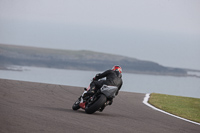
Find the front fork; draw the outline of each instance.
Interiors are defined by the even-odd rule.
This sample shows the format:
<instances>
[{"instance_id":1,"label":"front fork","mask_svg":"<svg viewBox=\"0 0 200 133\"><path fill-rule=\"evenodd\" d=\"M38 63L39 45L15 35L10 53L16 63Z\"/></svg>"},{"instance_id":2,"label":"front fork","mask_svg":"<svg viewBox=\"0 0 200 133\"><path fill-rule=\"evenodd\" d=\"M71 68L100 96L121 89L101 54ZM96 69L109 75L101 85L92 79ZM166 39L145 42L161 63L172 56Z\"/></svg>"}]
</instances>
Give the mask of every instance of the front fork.
<instances>
[{"instance_id":1,"label":"front fork","mask_svg":"<svg viewBox=\"0 0 200 133\"><path fill-rule=\"evenodd\" d=\"M88 87L89 88L84 88L84 92L82 94L80 98L80 101L79 106L83 109L85 109L86 100L83 98L86 93L87 93L90 88L90 84Z\"/></svg>"},{"instance_id":2,"label":"front fork","mask_svg":"<svg viewBox=\"0 0 200 133\"><path fill-rule=\"evenodd\" d=\"M88 96L84 97L84 94L88 92L86 91L85 90L80 98L80 101L79 106L83 109L85 109L86 103L89 104L90 104L95 100L96 96L96 94L92 95L93 96Z\"/></svg>"}]
</instances>

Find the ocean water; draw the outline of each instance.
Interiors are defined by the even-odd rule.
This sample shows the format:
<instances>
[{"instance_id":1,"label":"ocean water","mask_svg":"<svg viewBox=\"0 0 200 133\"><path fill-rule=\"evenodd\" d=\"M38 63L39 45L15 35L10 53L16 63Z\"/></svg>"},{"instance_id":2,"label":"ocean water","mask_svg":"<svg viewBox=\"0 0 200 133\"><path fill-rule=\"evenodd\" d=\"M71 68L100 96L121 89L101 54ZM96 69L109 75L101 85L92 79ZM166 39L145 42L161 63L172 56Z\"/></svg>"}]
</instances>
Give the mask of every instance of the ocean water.
<instances>
[{"instance_id":1,"label":"ocean water","mask_svg":"<svg viewBox=\"0 0 200 133\"><path fill-rule=\"evenodd\" d=\"M142 93L154 93L152 92L173 95L182 96L200 98L200 78L190 77L179 77L167 76L145 75L139 74L123 73L123 85L121 89L121 91L133 92ZM22 67L23 71L16 71L0 70L0 78L7 79L36 82L47 83L53 84L66 85L82 87L88 87L89 83L90 83L92 78L98 73L101 73L97 71L85 71L75 70L53 69L49 68L27 67Z\"/></svg>"}]
</instances>

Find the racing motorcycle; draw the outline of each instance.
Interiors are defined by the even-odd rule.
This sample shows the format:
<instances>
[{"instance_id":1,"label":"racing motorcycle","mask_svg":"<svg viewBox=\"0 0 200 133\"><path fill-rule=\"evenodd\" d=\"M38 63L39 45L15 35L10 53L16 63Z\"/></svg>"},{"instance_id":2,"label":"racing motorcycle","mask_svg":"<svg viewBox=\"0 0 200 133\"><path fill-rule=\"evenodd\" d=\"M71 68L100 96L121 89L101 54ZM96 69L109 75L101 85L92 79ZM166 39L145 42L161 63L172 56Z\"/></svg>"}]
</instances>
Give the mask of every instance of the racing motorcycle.
<instances>
[{"instance_id":1,"label":"racing motorcycle","mask_svg":"<svg viewBox=\"0 0 200 133\"><path fill-rule=\"evenodd\" d=\"M115 96L116 91L117 93L118 87L116 86L112 86L104 85L94 93L90 93L90 84L87 89L85 88L83 93L73 105L72 108L73 110L77 110L81 108L87 113L89 114L93 114L94 112L99 111L101 112L105 107L105 106L109 105L109 100L114 98Z\"/></svg>"}]
</instances>

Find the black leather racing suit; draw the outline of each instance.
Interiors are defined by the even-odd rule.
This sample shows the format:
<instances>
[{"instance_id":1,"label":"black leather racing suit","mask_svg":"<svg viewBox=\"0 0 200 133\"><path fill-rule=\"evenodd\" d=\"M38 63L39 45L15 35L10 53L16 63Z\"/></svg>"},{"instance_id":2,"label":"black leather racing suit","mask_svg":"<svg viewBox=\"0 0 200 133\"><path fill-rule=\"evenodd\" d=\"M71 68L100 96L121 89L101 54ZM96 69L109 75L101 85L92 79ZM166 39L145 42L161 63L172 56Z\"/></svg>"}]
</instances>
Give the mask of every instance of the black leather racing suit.
<instances>
[{"instance_id":1,"label":"black leather racing suit","mask_svg":"<svg viewBox=\"0 0 200 133\"><path fill-rule=\"evenodd\" d=\"M118 88L118 90L115 95L118 95L119 90L120 90L123 83L122 78L122 76L120 72L118 71L110 70L108 70L104 72L96 75L94 79L95 79L91 84L91 89L94 85L96 89L100 89L104 84L106 85L117 86ZM99 79L103 78L106 77L106 80L100 80ZM98 79L99 81L97 81Z\"/></svg>"}]
</instances>

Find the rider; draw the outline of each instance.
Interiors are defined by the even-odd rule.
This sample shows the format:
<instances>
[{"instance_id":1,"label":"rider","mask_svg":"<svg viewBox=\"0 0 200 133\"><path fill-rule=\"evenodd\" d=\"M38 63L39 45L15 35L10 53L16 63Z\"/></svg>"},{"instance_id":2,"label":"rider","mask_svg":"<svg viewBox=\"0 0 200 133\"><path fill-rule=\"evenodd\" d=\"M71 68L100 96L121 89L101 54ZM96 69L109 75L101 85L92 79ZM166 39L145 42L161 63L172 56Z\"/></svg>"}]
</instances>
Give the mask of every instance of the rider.
<instances>
[{"instance_id":1,"label":"rider","mask_svg":"<svg viewBox=\"0 0 200 133\"><path fill-rule=\"evenodd\" d=\"M115 95L118 95L119 90L120 90L123 83L122 78L122 68L120 66L116 65L111 68L113 69L107 70L105 72L97 74L93 79L93 81L90 85L90 91L89 89L88 93L93 93L98 89L100 89L103 85L107 85L116 86L118 87L118 90ZM113 97L112 99L109 99L107 104L111 105L113 101ZM104 109L106 105L103 107L101 107L100 111L102 111ZM106 77L106 80L100 80L98 79L104 78Z\"/></svg>"}]
</instances>

